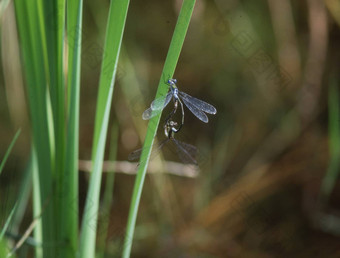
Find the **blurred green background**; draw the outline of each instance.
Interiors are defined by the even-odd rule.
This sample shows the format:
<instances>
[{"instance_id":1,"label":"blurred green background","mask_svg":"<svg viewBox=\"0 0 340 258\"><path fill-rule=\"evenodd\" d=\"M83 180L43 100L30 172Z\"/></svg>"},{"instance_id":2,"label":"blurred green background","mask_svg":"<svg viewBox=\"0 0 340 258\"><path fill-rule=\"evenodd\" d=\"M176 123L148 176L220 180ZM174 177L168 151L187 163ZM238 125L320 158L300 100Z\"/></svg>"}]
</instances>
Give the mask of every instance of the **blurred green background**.
<instances>
[{"instance_id":1,"label":"blurred green background","mask_svg":"<svg viewBox=\"0 0 340 258\"><path fill-rule=\"evenodd\" d=\"M182 163L173 150L165 148L165 153L152 159L150 169L153 173L147 176L141 200L132 252L133 257L340 257L339 237L340 233L339 200L340 194L338 181L340 140L339 93L339 50L340 2L335 0L274 1L224 0L207 1L199 0L196 5L175 75L180 90L214 105L218 109L215 116L210 115L208 124L202 123L186 109L185 124L176 139L197 146L199 171ZM142 145L148 121L142 121L141 114L153 100L160 77L163 65L182 1L165 1L145 0L130 3L119 64L111 114L110 133L118 130L117 162L115 168L114 193L111 208L100 218L99 223L110 223L106 249L107 257L118 257L124 233L134 180L136 165L127 163L128 154ZM22 132L7 162L0 180L0 216L2 225L17 196L30 153L30 125L20 58L13 6L9 4L6 9L1 9L1 33L0 114L0 156L4 155L17 129L21 128ZM84 1L82 50L79 163L80 210L83 209L89 178L87 161L91 159L95 109L105 30L109 1ZM29 202L19 233L23 233L32 220L31 210ZM110 171L109 152L110 140L109 136L104 171ZM161 127L158 133L159 141L164 138ZM104 172L103 184L107 181Z\"/></svg>"}]
</instances>

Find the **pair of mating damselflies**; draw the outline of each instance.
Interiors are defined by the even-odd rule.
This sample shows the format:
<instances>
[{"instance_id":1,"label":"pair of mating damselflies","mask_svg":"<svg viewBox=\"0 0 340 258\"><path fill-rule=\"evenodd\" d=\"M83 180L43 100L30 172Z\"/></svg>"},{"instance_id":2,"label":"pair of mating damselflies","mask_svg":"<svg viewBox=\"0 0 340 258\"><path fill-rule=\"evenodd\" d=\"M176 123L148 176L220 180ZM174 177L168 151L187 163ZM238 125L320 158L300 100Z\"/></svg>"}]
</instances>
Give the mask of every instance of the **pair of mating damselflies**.
<instances>
[{"instance_id":1,"label":"pair of mating damselflies","mask_svg":"<svg viewBox=\"0 0 340 258\"><path fill-rule=\"evenodd\" d=\"M182 121L184 121L184 115L183 102L187 107L197 118L206 123L208 122L208 116L204 113L212 114L216 114L216 108L209 104L203 101L193 97L181 91L179 91L176 85L177 81L176 79L169 79L167 83L170 86L169 91L165 97L161 97L154 100L151 104L150 108L144 111L142 116L145 121L153 117L162 111L169 103L173 98L174 103L174 107L173 111L169 114L170 118L176 111L179 103L181 105L182 113Z\"/></svg>"},{"instance_id":2,"label":"pair of mating damselflies","mask_svg":"<svg viewBox=\"0 0 340 258\"><path fill-rule=\"evenodd\" d=\"M206 114L216 114L216 108L209 104L203 101L193 97L181 91L179 91L176 85L177 81L176 79L169 79L167 83L169 86L169 90L166 96L155 99L151 104L149 108L144 111L142 117L145 121L159 114L169 103L173 98L174 105L173 109L166 119L164 125L164 133L167 138L160 143L153 153L158 153L166 143L170 141L175 144L179 156L184 163L194 164L197 165L195 158L197 151L195 146L182 142L174 138L175 133L178 133L184 124L184 111L183 102L189 110L198 118L202 121L206 123L208 122L208 118ZM178 104L181 106L182 117L180 125L176 122L172 120L173 115L175 114L178 108ZM140 157L142 149L139 149L129 154L129 160L134 160Z\"/></svg>"}]
</instances>

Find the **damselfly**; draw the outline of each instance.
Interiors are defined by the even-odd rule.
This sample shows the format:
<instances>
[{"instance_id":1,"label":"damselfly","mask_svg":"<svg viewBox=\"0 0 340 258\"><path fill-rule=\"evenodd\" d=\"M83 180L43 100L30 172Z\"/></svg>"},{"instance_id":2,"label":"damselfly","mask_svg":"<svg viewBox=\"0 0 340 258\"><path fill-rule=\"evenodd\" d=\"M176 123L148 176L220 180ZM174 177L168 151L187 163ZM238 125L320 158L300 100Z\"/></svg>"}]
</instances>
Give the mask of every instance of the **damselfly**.
<instances>
[{"instance_id":1,"label":"damselfly","mask_svg":"<svg viewBox=\"0 0 340 258\"><path fill-rule=\"evenodd\" d=\"M167 138L160 143L159 144L155 149L154 147L151 155L151 159L152 158L157 155L166 144L169 143L173 144L175 147L177 154L182 161L184 163L197 165L197 160L196 162L195 157L197 154L197 148L193 145L182 142L174 138L174 134L178 132L180 128L176 128L178 125L178 123L174 121L170 120L169 119L164 127L165 131L165 134ZM140 158L143 149L139 149L130 153L128 157L128 160L132 161ZM140 161L140 163L142 162L144 161Z\"/></svg>"},{"instance_id":2,"label":"damselfly","mask_svg":"<svg viewBox=\"0 0 340 258\"><path fill-rule=\"evenodd\" d=\"M172 116L176 112L179 102L182 110L182 126L184 123L184 113L182 101L193 114L202 121L206 123L208 122L208 118L206 113L211 114L216 114L216 108L210 104L198 99L191 96L181 91L179 91L176 85L177 81L176 79L169 79L167 83L170 87L169 91L165 97L161 97L156 99L151 103L150 107L143 112L142 119L147 120L153 117L163 110L169 103L172 98L174 102L174 108L168 117L166 123Z\"/></svg>"}]
</instances>

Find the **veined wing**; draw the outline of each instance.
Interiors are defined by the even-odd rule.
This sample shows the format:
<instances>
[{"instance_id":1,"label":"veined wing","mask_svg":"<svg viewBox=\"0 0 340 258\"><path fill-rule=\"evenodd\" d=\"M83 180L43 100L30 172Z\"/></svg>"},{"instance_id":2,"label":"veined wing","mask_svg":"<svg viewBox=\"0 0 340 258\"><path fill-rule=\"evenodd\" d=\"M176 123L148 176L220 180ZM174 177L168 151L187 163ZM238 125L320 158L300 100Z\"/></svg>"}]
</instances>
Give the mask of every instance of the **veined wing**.
<instances>
[{"instance_id":1,"label":"veined wing","mask_svg":"<svg viewBox=\"0 0 340 258\"><path fill-rule=\"evenodd\" d=\"M152 147L152 152L151 150L150 160L151 160L156 156L157 156L160 151L165 144L170 140L168 138L162 141L162 142L157 145L159 146L155 146L155 143ZM142 153L143 147L132 152L128 155L128 160L131 161L137 160L140 159ZM142 162L144 161L140 161L139 164Z\"/></svg>"},{"instance_id":2,"label":"veined wing","mask_svg":"<svg viewBox=\"0 0 340 258\"><path fill-rule=\"evenodd\" d=\"M151 104L151 106L150 106L152 110L158 110L163 109L168 105L170 101L172 96L172 92L170 91L169 91L164 99L164 97L161 97L154 100Z\"/></svg>"},{"instance_id":3,"label":"veined wing","mask_svg":"<svg viewBox=\"0 0 340 258\"><path fill-rule=\"evenodd\" d=\"M197 153L197 148L194 146L190 144L185 143L175 139L176 138L172 138L172 140L175 144L177 148L176 148L178 155L184 163L198 165L196 159L195 161L195 157Z\"/></svg>"},{"instance_id":4,"label":"veined wing","mask_svg":"<svg viewBox=\"0 0 340 258\"><path fill-rule=\"evenodd\" d=\"M205 102L201 100L191 96L181 91L179 91L179 93L183 100L186 100L186 102L190 102L191 104L204 112L211 114L216 114L217 112L216 108L210 104Z\"/></svg>"},{"instance_id":5,"label":"veined wing","mask_svg":"<svg viewBox=\"0 0 340 258\"><path fill-rule=\"evenodd\" d=\"M142 116L143 120L148 120L160 113L169 103L171 99L172 95L171 91L166 95L165 99L162 97L155 99L151 104L150 108L146 109L143 113Z\"/></svg>"},{"instance_id":6,"label":"veined wing","mask_svg":"<svg viewBox=\"0 0 340 258\"><path fill-rule=\"evenodd\" d=\"M197 118L206 123L208 123L208 118L206 114L199 109L186 99L184 98L182 98L182 99L184 103L188 108Z\"/></svg>"}]
</instances>

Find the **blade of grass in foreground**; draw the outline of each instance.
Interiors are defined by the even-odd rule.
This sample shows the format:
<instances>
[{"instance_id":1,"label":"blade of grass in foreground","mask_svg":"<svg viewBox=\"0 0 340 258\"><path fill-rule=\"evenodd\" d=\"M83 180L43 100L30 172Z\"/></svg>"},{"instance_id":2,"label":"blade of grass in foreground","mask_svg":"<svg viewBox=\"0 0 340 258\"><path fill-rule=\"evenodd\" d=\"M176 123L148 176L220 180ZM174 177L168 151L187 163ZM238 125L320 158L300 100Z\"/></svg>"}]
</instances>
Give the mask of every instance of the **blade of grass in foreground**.
<instances>
[{"instance_id":1,"label":"blade of grass in foreground","mask_svg":"<svg viewBox=\"0 0 340 258\"><path fill-rule=\"evenodd\" d=\"M84 214L81 228L80 243L80 257L95 257L96 230L97 224L99 200L102 172L102 168L108 124L117 66L120 49L124 30L127 13L129 4L129 0L112 0L110 6L106 35L106 39L103 56L100 78L96 112L94 137L92 153L92 171L89 188L86 201Z\"/></svg>"},{"instance_id":2,"label":"blade of grass in foreground","mask_svg":"<svg viewBox=\"0 0 340 258\"><path fill-rule=\"evenodd\" d=\"M53 128L53 122L51 118L49 93L47 88L48 68L46 61L47 57L46 48L46 40L44 32L43 5L43 1L36 1L16 0L14 2L22 57L26 80L28 101L30 108L30 114L32 127L33 143L37 159L38 175L38 180L33 180L33 184L40 183L39 187L34 185L35 189L39 189L40 199L41 203L46 203L53 194L52 182L53 178L54 149L53 142L54 135ZM50 243L55 243L55 218L54 204L48 205L42 217L43 242ZM55 254L53 245L43 245L43 255L46 257L51 257Z\"/></svg>"},{"instance_id":3,"label":"blade of grass in foreground","mask_svg":"<svg viewBox=\"0 0 340 258\"><path fill-rule=\"evenodd\" d=\"M123 258L129 258L131 252L132 242L137 215L140 200L145 176L151 153L151 150L160 119L161 113L150 120L145 138L144 147L142 152L140 165L137 174L134 187L132 199L130 206L127 228L123 248ZM173 76L180 54L195 4L195 0L184 0L181 9L174 32L165 62L155 99L165 95L168 90L168 88L164 81L168 79L167 76Z\"/></svg>"},{"instance_id":4,"label":"blade of grass in foreground","mask_svg":"<svg viewBox=\"0 0 340 258\"><path fill-rule=\"evenodd\" d=\"M62 216L65 212L62 207L62 186L65 161L65 120L65 102L64 67L64 51L65 23L66 19L65 14L65 0L57 0L53 1L45 1L42 8L43 11L44 21L43 27L45 32L47 55L47 69L51 109L54 133L51 137L53 137L54 147L52 152L54 161L53 166L54 193L50 203L53 205L57 215L55 217L55 224L61 225L61 227L56 227L55 239L57 243L73 242L66 238L62 238L60 231L62 230L63 220ZM62 244L57 250L61 252L70 245L66 244ZM71 223L68 228L75 228Z\"/></svg>"},{"instance_id":5,"label":"blade of grass in foreground","mask_svg":"<svg viewBox=\"0 0 340 258\"><path fill-rule=\"evenodd\" d=\"M80 82L81 52L82 18L83 0L67 1L67 24L68 46L68 94L67 117L67 132L65 164L64 171L60 173L61 190L60 195L61 209L59 209L60 225L60 233L58 241L62 243L58 253L60 257L75 257L77 251L78 237L78 167L79 123L79 102Z\"/></svg>"}]
</instances>

